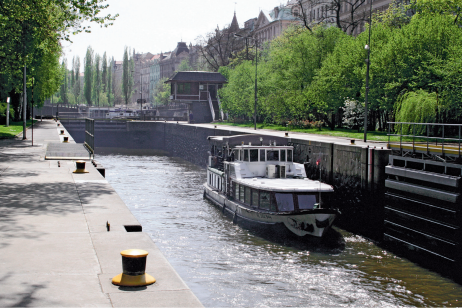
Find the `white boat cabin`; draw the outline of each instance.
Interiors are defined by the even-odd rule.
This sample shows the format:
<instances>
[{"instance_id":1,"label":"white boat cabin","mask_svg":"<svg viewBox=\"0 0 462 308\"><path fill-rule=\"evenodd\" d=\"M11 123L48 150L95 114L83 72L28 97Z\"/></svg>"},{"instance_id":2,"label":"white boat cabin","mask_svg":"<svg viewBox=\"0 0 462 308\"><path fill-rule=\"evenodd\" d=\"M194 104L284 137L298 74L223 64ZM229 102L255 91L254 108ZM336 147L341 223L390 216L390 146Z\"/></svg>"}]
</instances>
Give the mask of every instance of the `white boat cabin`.
<instances>
[{"instance_id":1,"label":"white boat cabin","mask_svg":"<svg viewBox=\"0 0 462 308\"><path fill-rule=\"evenodd\" d=\"M223 193L229 198L234 200L249 208L257 208L261 210L272 212L294 212L316 208L321 206L321 192L333 192L332 186L320 182L307 179L303 164L293 163L293 147L288 145L276 145L274 140L269 146L246 144L242 144L230 149L225 146L222 151L212 150L207 170L207 184L215 190Z\"/></svg>"}]
</instances>

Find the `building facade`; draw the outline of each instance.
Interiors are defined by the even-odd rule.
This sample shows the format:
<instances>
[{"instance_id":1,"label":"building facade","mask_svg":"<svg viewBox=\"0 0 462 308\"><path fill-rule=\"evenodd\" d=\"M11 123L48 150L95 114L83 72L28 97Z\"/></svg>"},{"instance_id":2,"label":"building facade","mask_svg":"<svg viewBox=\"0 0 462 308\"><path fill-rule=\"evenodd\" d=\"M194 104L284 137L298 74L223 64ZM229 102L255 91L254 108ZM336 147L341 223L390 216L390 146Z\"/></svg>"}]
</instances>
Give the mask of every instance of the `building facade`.
<instances>
[{"instance_id":1,"label":"building facade","mask_svg":"<svg viewBox=\"0 0 462 308\"><path fill-rule=\"evenodd\" d=\"M194 122L199 123L208 123L222 118L219 98L217 92L227 81L225 77L219 73L215 72L190 71L186 72L177 72L165 82L171 84L171 103L184 104L188 106L188 114L192 113Z\"/></svg>"}]
</instances>

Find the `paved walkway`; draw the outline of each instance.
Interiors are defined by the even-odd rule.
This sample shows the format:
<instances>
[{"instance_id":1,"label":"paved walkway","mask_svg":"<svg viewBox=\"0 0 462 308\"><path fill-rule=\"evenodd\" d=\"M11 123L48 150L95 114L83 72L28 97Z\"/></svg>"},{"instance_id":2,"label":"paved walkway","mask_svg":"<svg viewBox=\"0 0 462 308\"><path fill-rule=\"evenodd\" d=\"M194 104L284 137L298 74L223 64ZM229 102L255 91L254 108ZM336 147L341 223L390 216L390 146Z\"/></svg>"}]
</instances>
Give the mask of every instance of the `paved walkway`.
<instances>
[{"instance_id":1,"label":"paved walkway","mask_svg":"<svg viewBox=\"0 0 462 308\"><path fill-rule=\"evenodd\" d=\"M181 124L186 125L190 125L200 127L214 128L216 126L218 136L218 130L229 130L241 132L249 134L258 134L275 136L284 137L286 132L282 131L267 129L259 129L255 130L252 128L224 125L219 124L217 125L212 123L208 124L188 124L185 122L180 122ZM306 140L324 142L329 142L339 144L350 144L352 138L331 136L325 135L313 134L298 132L287 131L290 138ZM380 147L386 148L388 142L384 142L369 140L365 142L361 139L355 139L355 144L359 146Z\"/></svg>"},{"instance_id":2,"label":"paved walkway","mask_svg":"<svg viewBox=\"0 0 462 308\"><path fill-rule=\"evenodd\" d=\"M203 306L174 270L147 234L143 232L126 232L123 225L139 225L137 221L117 194L91 163L87 162L88 174L74 174L75 163L68 160L44 160L47 144L61 142L58 129L54 121L43 121L34 128L34 147L29 140L0 140L0 307L47 306L92 306L125 307L145 306L166 307L192 307ZM158 280L154 285L140 288L125 288L112 285L111 278L122 272L120 251L132 248L144 249L149 252L146 271ZM107 220L112 227L109 233L106 228ZM27 138L31 138L29 129Z\"/></svg>"}]
</instances>

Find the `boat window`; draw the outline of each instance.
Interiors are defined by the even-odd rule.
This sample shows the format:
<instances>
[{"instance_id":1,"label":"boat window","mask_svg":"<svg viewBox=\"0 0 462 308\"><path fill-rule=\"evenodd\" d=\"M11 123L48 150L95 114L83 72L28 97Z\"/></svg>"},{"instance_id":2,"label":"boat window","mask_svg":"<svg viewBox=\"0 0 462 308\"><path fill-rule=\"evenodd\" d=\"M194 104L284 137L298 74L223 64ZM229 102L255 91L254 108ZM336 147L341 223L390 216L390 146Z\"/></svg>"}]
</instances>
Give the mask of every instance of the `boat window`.
<instances>
[{"instance_id":1,"label":"boat window","mask_svg":"<svg viewBox=\"0 0 462 308\"><path fill-rule=\"evenodd\" d=\"M251 205L255 207L258 207L259 195L259 191L256 189L252 189L252 201Z\"/></svg>"},{"instance_id":2,"label":"boat window","mask_svg":"<svg viewBox=\"0 0 462 308\"><path fill-rule=\"evenodd\" d=\"M281 149L280 151L280 155L281 159L280 160L281 162L285 162L286 160L286 151L285 149Z\"/></svg>"},{"instance_id":3,"label":"boat window","mask_svg":"<svg viewBox=\"0 0 462 308\"><path fill-rule=\"evenodd\" d=\"M271 197L269 192L261 191L260 194L260 206L259 206L261 209L270 210L271 204Z\"/></svg>"},{"instance_id":4,"label":"boat window","mask_svg":"<svg viewBox=\"0 0 462 308\"><path fill-rule=\"evenodd\" d=\"M251 188L249 187L245 187L245 203L249 205L251 204Z\"/></svg>"},{"instance_id":5,"label":"boat window","mask_svg":"<svg viewBox=\"0 0 462 308\"><path fill-rule=\"evenodd\" d=\"M244 159L242 160L246 161L249 161L249 150L247 149L245 150L244 151Z\"/></svg>"},{"instance_id":6,"label":"boat window","mask_svg":"<svg viewBox=\"0 0 462 308\"><path fill-rule=\"evenodd\" d=\"M242 202L244 202L245 191L244 186L240 185L238 186L240 186L239 195L239 200Z\"/></svg>"},{"instance_id":7,"label":"boat window","mask_svg":"<svg viewBox=\"0 0 462 308\"><path fill-rule=\"evenodd\" d=\"M250 152L250 162L257 162L258 160L258 149L251 149Z\"/></svg>"},{"instance_id":8,"label":"boat window","mask_svg":"<svg viewBox=\"0 0 462 308\"><path fill-rule=\"evenodd\" d=\"M317 195L309 194L299 194L298 196L297 194L298 200L299 209L303 210L304 209L312 209L314 208L314 204L317 203Z\"/></svg>"},{"instance_id":9,"label":"boat window","mask_svg":"<svg viewBox=\"0 0 462 308\"><path fill-rule=\"evenodd\" d=\"M267 153L267 161L279 161L279 150L268 150Z\"/></svg>"},{"instance_id":10,"label":"boat window","mask_svg":"<svg viewBox=\"0 0 462 308\"><path fill-rule=\"evenodd\" d=\"M240 159L241 161L244 160L244 154L243 150L240 150Z\"/></svg>"},{"instance_id":11,"label":"boat window","mask_svg":"<svg viewBox=\"0 0 462 308\"><path fill-rule=\"evenodd\" d=\"M264 162L265 161L266 161L265 151L264 149L260 149L260 161Z\"/></svg>"},{"instance_id":12,"label":"boat window","mask_svg":"<svg viewBox=\"0 0 462 308\"><path fill-rule=\"evenodd\" d=\"M279 211L285 212L288 211L294 211L294 207L293 196L291 193L276 193L275 196L276 196L276 200Z\"/></svg>"},{"instance_id":13,"label":"boat window","mask_svg":"<svg viewBox=\"0 0 462 308\"><path fill-rule=\"evenodd\" d=\"M291 150L287 150L287 161L289 162L293 162L293 154L292 156L293 151Z\"/></svg>"},{"instance_id":14,"label":"boat window","mask_svg":"<svg viewBox=\"0 0 462 308\"><path fill-rule=\"evenodd\" d=\"M235 183L233 183L234 189L234 194L235 200L239 200L239 184Z\"/></svg>"},{"instance_id":15,"label":"boat window","mask_svg":"<svg viewBox=\"0 0 462 308\"><path fill-rule=\"evenodd\" d=\"M230 164L229 167L229 171L230 177L231 177L235 178L236 176L235 170L235 166Z\"/></svg>"}]
</instances>

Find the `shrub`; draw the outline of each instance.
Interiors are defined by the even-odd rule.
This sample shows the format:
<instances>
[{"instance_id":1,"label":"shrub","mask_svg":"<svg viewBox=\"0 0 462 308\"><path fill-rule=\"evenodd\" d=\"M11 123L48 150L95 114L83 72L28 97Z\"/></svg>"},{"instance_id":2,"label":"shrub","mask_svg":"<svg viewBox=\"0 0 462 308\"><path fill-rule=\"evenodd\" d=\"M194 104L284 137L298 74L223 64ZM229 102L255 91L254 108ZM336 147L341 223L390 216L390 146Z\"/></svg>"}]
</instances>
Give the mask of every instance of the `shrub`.
<instances>
[{"instance_id":1,"label":"shrub","mask_svg":"<svg viewBox=\"0 0 462 308\"><path fill-rule=\"evenodd\" d=\"M342 108L344 112L343 115L343 124L347 127L351 129L357 129L359 133L359 129L363 126L364 122L365 108L362 103L355 100L350 99L346 99Z\"/></svg>"}]
</instances>

